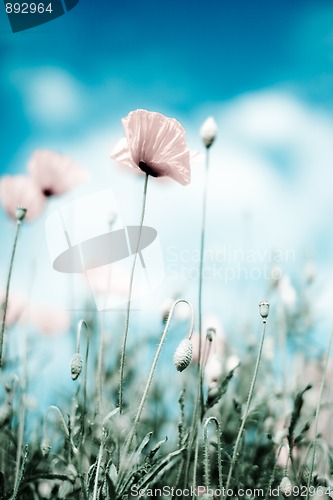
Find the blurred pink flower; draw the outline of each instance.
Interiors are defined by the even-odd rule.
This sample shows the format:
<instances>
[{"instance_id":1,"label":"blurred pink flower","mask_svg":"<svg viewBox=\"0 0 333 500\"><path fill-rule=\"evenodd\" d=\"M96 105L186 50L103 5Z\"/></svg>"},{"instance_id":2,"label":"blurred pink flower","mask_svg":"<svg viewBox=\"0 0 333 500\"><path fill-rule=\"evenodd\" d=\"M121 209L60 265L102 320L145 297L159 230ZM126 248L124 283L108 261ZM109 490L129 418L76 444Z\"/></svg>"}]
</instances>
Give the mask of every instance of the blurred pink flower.
<instances>
[{"instance_id":1,"label":"blurred pink flower","mask_svg":"<svg viewBox=\"0 0 333 500\"><path fill-rule=\"evenodd\" d=\"M218 382L224 370L224 366L223 359L218 353L213 353L209 355L204 371L204 375L205 379L208 389L213 385Z\"/></svg>"},{"instance_id":2,"label":"blurred pink flower","mask_svg":"<svg viewBox=\"0 0 333 500\"><path fill-rule=\"evenodd\" d=\"M112 153L111 157L121 163L134 168L139 168L144 172L155 177L162 177L166 176L170 177L183 185L189 184L190 180L190 152L186 143L185 130L177 120L166 117L159 113L139 109L130 113L122 121L126 137L119 141Z\"/></svg>"},{"instance_id":3,"label":"blurred pink flower","mask_svg":"<svg viewBox=\"0 0 333 500\"><path fill-rule=\"evenodd\" d=\"M85 272L84 276L88 282L94 294L109 295L115 294L121 296L127 296L128 292L128 288L129 276L125 269L115 263L91 269Z\"/></svg>"},{"instance_id":4,"label":"blurred pink flower","mask_svg":"<svg viewBox=\"0 0 333 500\"><path fill-rule=\"evenodd\" d=\"M70 315L64 308L46 305L32 304L24 313L21 318L21 321L32 326L41 333L52 335L64 332L70 327Z\"/></svg>"},{"instance_id":5,"label":"blurred pink flower","mask_svg":"<svg viewBox=\"0 0 333 500\"><path fill-rule=\"evenodd\" d=\"M31 175L39 186L44 196L60 195L74 188L78 185L87 180L88 176L86 171L65 155L49 150L36 150L33 154L28 165L28 169Z\"/></svg>"},{"instance_id":6,"label":"blurred pink flower","mask_svg":"<svg viewBox=\"0 0 333 500\"><path fill-rule=\"evenodd\" d=\"M208 360L209 356L213 354L217 354L221 357L223 357L225 353L226 343L224 330L218 317L212 314L204 317L202 326L203 334L200 336L201 340L201 349L203 354L206 348L206 360ZM199 333L194 333L192 337L193 351L192 358L192 362L198 363L199 359ZM210 343L206 338L206 334L208 329L213 329L214 331L213 337Z\"/></svg>"},{"instance_id":7,"label":"blurred pink flower","mask_svg":"<svg viewBox=\"0 0 333 500\"><path fill-rule=\"evenodd\" d=\"M19 205L25 207L27 211L25 218L27 220L31 220L39 216L44 208L45 198L41 192L39 186L33 179L26 175L16 175L14 176L3 176L0 181L0 197L2 205L10 217L16 220L16 209Z\"/></svg>"},{"instance_id":8,"label":"blurred pink flower","mask_svg":"<svg viewBox=\"0 0 333 500\"><path fill-rule=\"evenodd\" d=\"M6 326L9 326L15 323L19 319L23 312L26 305L26 301L20 294L10 291L8 301L6 317ZM3 305L5 298L5 290L0 293L0 304ZM3 318L3 310L1 306L0 311L0 322Z\"/></svg>"}]
</instances>

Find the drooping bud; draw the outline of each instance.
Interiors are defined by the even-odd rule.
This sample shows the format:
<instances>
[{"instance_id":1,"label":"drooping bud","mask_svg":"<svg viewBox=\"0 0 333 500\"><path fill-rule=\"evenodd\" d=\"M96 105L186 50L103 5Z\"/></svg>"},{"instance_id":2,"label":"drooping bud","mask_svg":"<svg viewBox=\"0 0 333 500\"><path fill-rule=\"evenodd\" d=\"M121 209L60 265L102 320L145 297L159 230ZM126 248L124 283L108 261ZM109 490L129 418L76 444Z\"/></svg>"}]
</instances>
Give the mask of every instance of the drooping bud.
<instances>
[{"instance_id":1,"label":"drooping bud","mask_svg":"<svg viewBox=\"0 0 333 500\"><path fill-rule=\"evenodd\" d=\"M51 446L50 442L47 438L43 438L42 442L41 443L41 450L44 457L45 458L47 458L49 455L51 450Z\"/></svg>"},{"instance_id":2,"label":"drooping bud","mask_svg":"<svg viewBox=\"0 0 333 500\"><path fill-rule=\"evenodd\" d=\"M25 216L27 212L27 209L24 207L18 206L16 209L16 221L18 222L22 222L20 221L24 220Z\"/></svg>"},{"instance_id":3,"label":"drooping bud","mask_svg":"<svg viewBox=\"0 0 333 500\"><path fill-rule=\"evenodd\" d=\"M76 380L80 374L82 370L83 361L81 356L80 353L75 353L71 361L71 374L72 380Z\"/></svg>"},{"instance_id":4,"label":"drooping bud","mask_svg":"<svg viewBox=\"0 0 333 500\"><path fill-rule=\"evenodd\" d=\"M200 134L203 142L206 148L208 148L212 145L216 138L217 134L217 125L213 117L210 116L205 120L200 129Z\"/></svg>"},{"instance_id":5,"label":"drooping bud","mask_svg":"<svg viewBox=\"0 0 333 500\"><path fill-rule=\"evenodd\" d=\"M209 342L212 342L214 337L216 334L216 329L211 327L209 328L208 328L206 333L206 337Z\"/></svg>"},{"instance_id":6,"label":"drooping bud","mask_svg":"<svg viewBox=\"0 0 333 500\"><path fill-rule=\"evenodd\" d=\"M269 313L269 305L270 305L268 301L264 300L259 303L259 310L261 317L265 319L268 317Z\"/></svg>"},{"instance_id":7,"label":"drooping bud","mask_svg":"<svg viewBox=\"0 0 333 500\"><path fill-rule=\"evenodd\" d=\"M188 367L192 359L192 355L193 349L191 341L187 338L184 338L178 346L174 354L174 363L176 367L177 370L181 372L182 371Z\"/></svg>"},{"instance_id":8,"label":"drooping bud","mask_svg":"<svg viewBox=\"0 0 333 500\"><path fill-rule=\"evenodd\" d=\"M290 480L287 476L284 476L281 481L280 484L280 490L283 495L287 497L289 497L292 493L292 484Z\"/></svg>"}]
</instances>

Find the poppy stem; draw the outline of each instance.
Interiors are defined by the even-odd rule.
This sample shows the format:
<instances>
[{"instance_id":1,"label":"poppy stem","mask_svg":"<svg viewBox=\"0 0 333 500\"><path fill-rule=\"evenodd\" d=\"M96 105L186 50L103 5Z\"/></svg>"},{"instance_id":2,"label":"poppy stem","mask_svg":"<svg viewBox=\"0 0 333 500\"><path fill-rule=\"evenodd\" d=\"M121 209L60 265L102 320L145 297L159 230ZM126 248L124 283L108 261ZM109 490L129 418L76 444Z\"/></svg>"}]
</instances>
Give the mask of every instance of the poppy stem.
<instances>
[{"instance_id":1,"label":"poppy stem","mask_svg":"<svg viewBox=\"0 0 333 500\"><path fill-rule=\"evenodd\" d=\"M309 500L309 489L313 480L313 473L315 468L317 455L316 455L318 440L318 430L319 416L321 408L322 403L322 399L326 381L328 366L332 344L333 338L333 330L332 328L329 339L328 346L324 359L323 369L322 376L317 404L315 414L314 439L312 445L313 449L312 456L308 478L307 483L307 491L306 500Z\"/></svg>"},{"instance_id":2,"label":"poppy stem","mask_svg":"<svg viewBox=\"0 0 333 500\"><path fill-rule=\"evenodd\" d=\"M139 423L145 402L151 385L158 360L166 338L168 332L170 328L171 321L174 315L174 309L179 303L183 303L187 304L190 310L191 314L189 327L188 332L188 337L190 340L193 332L194 324L194 317L192 305L188 301L184 299L177 299L173 304L170 309L167 321L164 329L157 349L155 355L149 374L143 394L140 402L134 422L126 440L123 455L124 459L128 460L127 454L128 454L130 447L136 431L137 424ZM119 471L117 475L120 475ZM118 468L121 470L121 467Z\"/></svg>"},{"instance_id":3,"label":"poppy stem","mask_svg":"<svg viewBox=\"0 0 333 500\"><path fill-rule=\"evenodd\" d=\"M12 272L14 260L17 244L19 233L21 225L21 220L17 220L16 227L16 232L12 251L9 269L6 288L5 299L3 306L3 315L0 336L0 368L2 367L3 355L3 351L4 337L6 321L7 312L9 295L9 291Z\"/></svg>"},{"instance_id":4,"label":"poppy stem","mask_svg":"<svg viewBox=\"0 0 333 500\"><path fill-rule=\"evenodd\" d=\"M137 258L139 252L141 236L145 213L147 196L148 182L149 175L146 174L144 186L142 206L141 214L140 227L137 245L135 253L130 277L129 290L126 313L125 324L125 331L123 339L120 362L120 371L119 394L119 400L118 404L119 408L119 412L121 415L123 408L123 395L124 373L124 369L126 350L127 340L129 329L130 316L132 297L135 270L136 266Z\"/></svg>"},{"instance_id":5,"label":"poppy stem","mask_svg":"<svg viewBox=\"0 0 333 500\"><path fill-rule=\"evenodd\" d=\"M198 375L197 390L189 440L189 445L187 451L187 456L185 472L184 476L185 480L184 485L187 486L191 454L196 434L199 432L202 415L203 394L202 393L203 373L203 369L202 365L203 361L202 350L202 299L203 277L204 252L205 246L205 231L206 221L207 201L209 162L209 146L206 148L204 181L202 205L202 219L200 245L199 281L198 298L198 328L199 332L198 369ZM194 487L196 482L196 468L194 468L194 476L193 481ZM198 439L196 442L196 457L198 453L199 441Z\"/></svg>"},{"instance_id":6,"label":"poppy stem","mask_svg":"<svg viewBox=\"0 0 333 500\"><path fill-rule=\"evenodd\" d=\"M252 399L254 391L255 384L260 364L264 341L265 336L266 324L266 319L263 319L262 326L261 340L260 341L255 367L249 391L245 410L243 416L241 420L241 424L236 440L229 470L225 489L226 493L225 500L229 499L228 498L228 492L232 477L233 470L239 456L239 450L245 426L249 412Z\"/></svg>"}]
</instances>

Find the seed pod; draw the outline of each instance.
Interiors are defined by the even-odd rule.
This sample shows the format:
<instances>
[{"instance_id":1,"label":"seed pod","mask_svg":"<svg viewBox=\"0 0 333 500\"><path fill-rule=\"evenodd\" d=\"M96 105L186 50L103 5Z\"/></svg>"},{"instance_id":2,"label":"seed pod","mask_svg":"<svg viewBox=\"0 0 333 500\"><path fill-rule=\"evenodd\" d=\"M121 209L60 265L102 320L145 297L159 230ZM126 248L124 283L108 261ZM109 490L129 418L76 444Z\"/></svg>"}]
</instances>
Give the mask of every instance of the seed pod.
<instances>
[{"instance_id":1,"label":"seed pod","mask_svg":"<svg viewBox=\"0 0 333 500\"><path fill-rule=\"evenodd\" d=\"M290 480L287 476L284 476L281 481L280 484L280 489L282 494L287 497L291 495L292 491L292 484Z\"/></svg>"},{"instance_id":2,"label":"seed pod","mask_svg":"<svg viewBox=\"0 0 333 500\"><path fill-rule=\"evenodd\" d=\"M208 117L202 125L200 129L200 132L201 138L206 148L208 148L212 145L216 138L217 134L217 125L213 117Z\"/></svg>"},{"instance_id":3,"label":"seed pod","mask_svg":"<svg viewBox=\"0 0 333 500\"><path fill-rule=\"evenodd\" d=\"M25 217L27 210L25 207L18 206L16 209L16 218L17 222L21 222Z\"/></svg>"},{"instance_id":4,"label":"seed pod","mask_svg":"<svg viewBox=\"0 0 333 500\"><path fill-rule=\"evenodd\" d=\"M49 456L51 449L51 445L48 439L44 437L41 443L41 450L44 457L45 458L47 458Z\"/></svg>"},{"instance_id":5,"label":"seed pod","mask_svg":"<svg viewBox=\"0 0 333 500\"><path fill-rule=\"evenodd\" d=\"M259 312L262 318L266 319L268 317L269 313L269 307L270 305L268 301L264 300L259 303Z\"/></svg>"},{"instance_id":6,"label":"seed pod","mask_svg":"<svg viewBox=\"0 0 333 500\"><path fill-rule=\"evenodd\" d=\"M72 356L71 367L71 374L72 380L76 380L80 374L82 370L83 361L81 356L80 353L75 353L73 357Z\"/></svg>"},{"instance_id":7,"label":"seed pod","mask_svg":"<svg viewBox=\"0 0 333 500\"><path fill-rule=\"evenodd\" d=\"M175 365L177 370L181 372L182 371L188 367L192 359L192 352L193 350L191 341L188 338L184 338L178 346L174 354L174 363Z\"/></svg>"},{"instance_id":8,"label":"seed pod","mask_svg":"<svg viewBox=\"0 0 333 500\"><path fill-rule=\"evenodd\" d=\"M216 329L211 327L209 328L208 328L206 333L206 337L209 342L212 342L214 337L215 337L216 333Z\"/></svg>"}]
</instances>

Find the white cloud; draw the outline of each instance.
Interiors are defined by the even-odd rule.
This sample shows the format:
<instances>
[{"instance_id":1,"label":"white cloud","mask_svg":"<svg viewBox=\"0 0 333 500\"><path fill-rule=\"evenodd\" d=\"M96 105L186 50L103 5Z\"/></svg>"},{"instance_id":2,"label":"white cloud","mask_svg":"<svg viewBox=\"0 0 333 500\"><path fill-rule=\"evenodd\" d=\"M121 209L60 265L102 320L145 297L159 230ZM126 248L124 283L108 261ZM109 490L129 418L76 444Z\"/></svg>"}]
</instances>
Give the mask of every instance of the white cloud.
<instances>
[{"instance_id":1,"label":"white cloud","mask_svg":"<svg viewBox=\"0 0 333 500\"><path fill-rule=\"evenodd\" d=\"M28 69L24 69L16 70L12 75L12 80L19 89L22 95L26 112L31 121L51 126L71 123L81 117L84 92L81 85L72 75L61 69L54 67L42 67L32 71Z\"/></svg>"}]
</instances>

